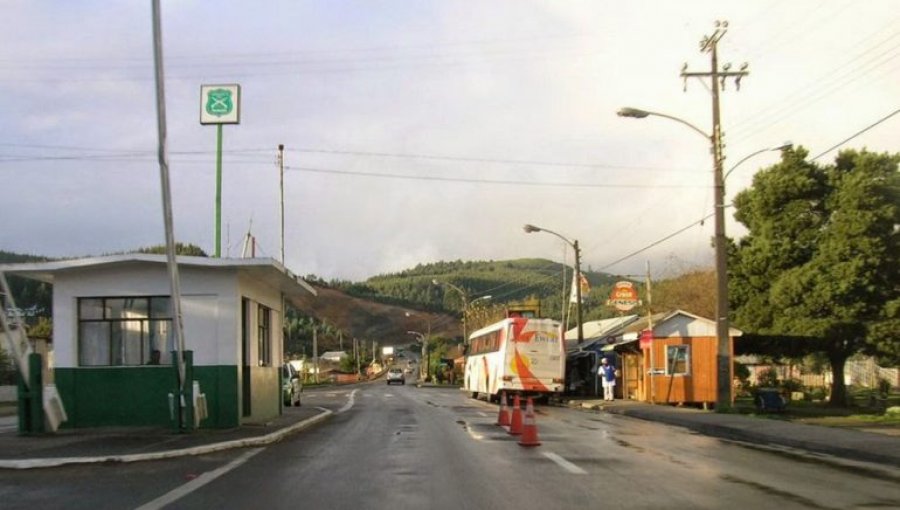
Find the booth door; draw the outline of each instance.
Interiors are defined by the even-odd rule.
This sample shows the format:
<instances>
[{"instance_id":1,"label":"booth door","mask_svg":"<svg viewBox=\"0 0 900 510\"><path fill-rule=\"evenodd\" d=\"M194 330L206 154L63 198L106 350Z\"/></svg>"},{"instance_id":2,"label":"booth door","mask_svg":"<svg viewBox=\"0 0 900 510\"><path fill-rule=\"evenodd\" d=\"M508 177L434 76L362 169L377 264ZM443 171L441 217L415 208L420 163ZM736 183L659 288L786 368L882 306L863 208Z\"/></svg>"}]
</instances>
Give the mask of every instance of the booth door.
<instances>
[{"instance_id":1,"label":"booth door","mask_svg":"<svg viewBox=\"0 0 900 510\"><path fill-rule=\"evenodd\" d=\"M633 353L623 355L624 360L623 364L624 366L621 387L623 392L622 399L628 399L643 400L644 394L642 372L641 368L642 364L641 355Z\"/></svg>"},{"instance_id":2,"label":"booth door","mask_svg":"<svg viewBox=\"0 0 900 510\"><path fill-rule=\"evenodd\" d=\"M252 415L251 401L252 401L250 353L251 333L250 312L251 308L249 299L242 299L241 320L241 344L242 360L241 364L242 376L242 414L244 417Z\"/></svg>"}]
</instances>

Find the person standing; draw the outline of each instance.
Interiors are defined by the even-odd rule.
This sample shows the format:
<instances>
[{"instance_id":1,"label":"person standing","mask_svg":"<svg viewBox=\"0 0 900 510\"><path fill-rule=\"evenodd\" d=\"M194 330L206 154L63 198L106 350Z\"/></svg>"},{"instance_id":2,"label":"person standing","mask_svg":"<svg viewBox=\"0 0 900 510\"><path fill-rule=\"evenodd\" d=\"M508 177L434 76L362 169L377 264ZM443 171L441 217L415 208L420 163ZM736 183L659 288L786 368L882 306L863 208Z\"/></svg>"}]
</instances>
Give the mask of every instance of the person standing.
<instances>
[{"instance_id":1,"label":"person standing","mask_svg":"<svg viewBox=\"0 0 900 510\"><path fill-rule=\"evenodd\" d=\"M598 369L597 375L600 377L603 390L603 396L606 401L614 401L614 391L616 383L615 367L611 365L606 357L601 359L601 363Z\"/></svg>"}]
</instances>

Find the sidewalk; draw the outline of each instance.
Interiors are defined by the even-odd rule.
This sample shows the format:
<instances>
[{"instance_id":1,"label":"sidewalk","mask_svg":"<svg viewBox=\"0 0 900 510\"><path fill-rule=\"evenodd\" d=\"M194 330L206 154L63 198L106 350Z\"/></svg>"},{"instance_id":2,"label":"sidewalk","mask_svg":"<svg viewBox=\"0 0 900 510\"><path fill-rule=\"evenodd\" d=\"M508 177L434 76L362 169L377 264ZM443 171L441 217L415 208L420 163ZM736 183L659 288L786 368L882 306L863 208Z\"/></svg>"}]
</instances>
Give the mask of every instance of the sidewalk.
<instances>
[{"instance_id":1,"label":"sidewalk","mask_svg":"<svg viewBox=\"0 0 900 510\"><path fill-rule=\"evenodd\" d=\"M72 464L84 464L114 462L133 462L203 454L239 447L267 445L276 442L290 434L327 419L333 412L322 408L305 406L285 408L283 415L267 423L222 430L202 429L193 432L180 434L169 429L155 428L118 428L64 429L52 434L25 436L18 434L16 416L0 417L0 469L25 469L51 467Z\"/></svg>"},{"instance_id":2,"label":"sidewalk","mask_svg":"<svg viewBox=\"0 0 900 510\"><path fill-rule=\"evenodd\" d=\"M682 408L665 405L653 405L640 402L619 400L615 401L566 399L562 405L595 410L683 427L705 435L748 443L759 446L770 446L787 447L845 459L881 464L900 468L900 439L886 435L822 426L794 423L787 421L713 412L690 408Z\"/></svg>"}]
</instances>

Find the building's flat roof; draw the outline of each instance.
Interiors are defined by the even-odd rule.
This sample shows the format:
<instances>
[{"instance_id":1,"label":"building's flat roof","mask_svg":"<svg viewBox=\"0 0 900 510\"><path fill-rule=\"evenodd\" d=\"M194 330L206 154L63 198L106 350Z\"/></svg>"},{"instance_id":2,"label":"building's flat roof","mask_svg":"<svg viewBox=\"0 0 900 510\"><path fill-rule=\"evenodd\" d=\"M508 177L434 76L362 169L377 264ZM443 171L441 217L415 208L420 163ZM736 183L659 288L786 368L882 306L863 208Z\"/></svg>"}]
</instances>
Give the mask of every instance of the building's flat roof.
<instances>
[{"instance_id":1,"label":"building's flat roof","mask_svg":"<svg viewBox=\"0 0 900 510\"><path fill-rule=\"evenodd\" d=\"M232 269L249 274L279 289L287 295L301 295L305 291L317 296L316 289L286 268L279 262L271 258L221 258L186 256L176 256L176 262L179 267L189 267L223 269ZM56 274L67 272L89 270L103 267L137 265L167 265L166 255L150 254L123 254L104 256L43 262L7 264L0 264L0 271L53 284Z\"/></svg>"}]
</instances>

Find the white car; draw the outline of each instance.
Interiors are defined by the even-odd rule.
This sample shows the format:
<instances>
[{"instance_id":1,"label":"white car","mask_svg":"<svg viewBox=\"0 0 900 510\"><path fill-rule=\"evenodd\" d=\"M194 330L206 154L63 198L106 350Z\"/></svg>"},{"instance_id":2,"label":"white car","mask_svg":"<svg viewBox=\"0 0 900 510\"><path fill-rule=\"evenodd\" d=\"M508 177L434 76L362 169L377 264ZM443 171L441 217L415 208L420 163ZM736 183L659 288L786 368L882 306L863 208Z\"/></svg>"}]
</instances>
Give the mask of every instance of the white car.
<instances>
[{"instance_id":1,"label":"white car","mask_svg":"<svg viewBox=\"0 0 900 510\"><path fill-rule=\"evenodd\" d=\"M386 381L388 385L397 382L405 386L405 377L401 368L393 367L388 370L386 377Z\"/></svg>"}]
</instances>

